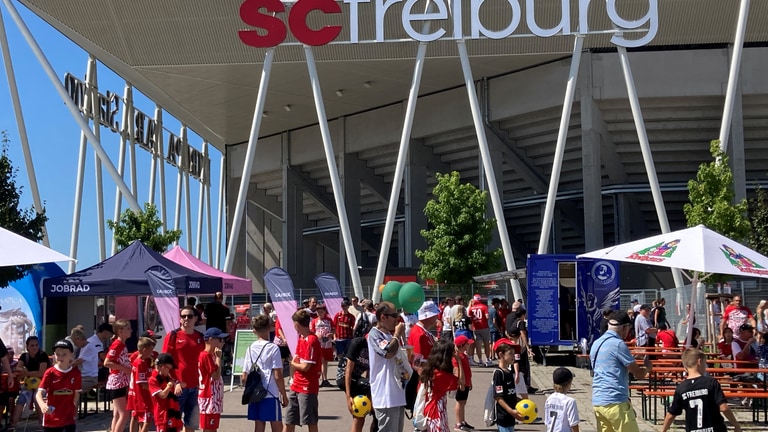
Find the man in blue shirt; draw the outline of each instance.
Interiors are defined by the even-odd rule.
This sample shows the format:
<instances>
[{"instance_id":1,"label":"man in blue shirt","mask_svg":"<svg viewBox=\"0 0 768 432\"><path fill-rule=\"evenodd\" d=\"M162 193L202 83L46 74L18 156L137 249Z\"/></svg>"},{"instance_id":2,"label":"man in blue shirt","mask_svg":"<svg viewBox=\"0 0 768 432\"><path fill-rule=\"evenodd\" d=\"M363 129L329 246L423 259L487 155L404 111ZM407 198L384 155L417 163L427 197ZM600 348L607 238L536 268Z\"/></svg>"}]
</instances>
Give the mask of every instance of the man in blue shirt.
<instances>
[{"instance_id":1,"label":"man in blue shirt","mask_svg":"<svg viewBox=\"0 0 768 432\"><path fill-rule=\"evenodd\" d=\"M638 426L634 410L631 406L629 392L629 372L639 379L646 376L651 367L648 361L645 366L640 366L636 363L624 341L630 330L631 320L625 311L616 311L608 318L608 330L598 339L594 342L591 349L590 358L594 372L592 397L598 430L602 432L638 432Z\"/></svg>"}]
</instances>

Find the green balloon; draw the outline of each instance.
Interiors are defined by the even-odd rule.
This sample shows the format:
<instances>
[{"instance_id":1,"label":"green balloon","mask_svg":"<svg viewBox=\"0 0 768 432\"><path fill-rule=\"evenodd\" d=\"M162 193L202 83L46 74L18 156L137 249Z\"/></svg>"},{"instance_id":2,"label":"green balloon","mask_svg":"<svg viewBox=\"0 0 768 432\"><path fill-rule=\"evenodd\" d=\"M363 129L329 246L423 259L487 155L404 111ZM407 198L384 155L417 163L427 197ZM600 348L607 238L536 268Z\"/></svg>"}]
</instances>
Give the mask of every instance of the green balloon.
<instances>
[{"instance_id":1,"label":"green balloon","mask_svg":"<svg viewBox=\"0 0 768 432\"><path fill-rule=\"evenodd\" d=\"M381 297L382 301L385 301L393 303L396 309L400 309L401 307L399 300L399 293L402 287L402 283L395 281L388 281L382 290Z\"/></svg>"},{"instance_id":2,"label":"green balloon","mask_svg":"<svg viewBox=\"0 0 768 432\"><path fill-rule=\"evenodd\" d=\"M399 292L399 301L403 309L407 313L416 313L425 301L425 294L422 286L415 282L408 282L402 286Z\"/></svg>"}]
</instances>

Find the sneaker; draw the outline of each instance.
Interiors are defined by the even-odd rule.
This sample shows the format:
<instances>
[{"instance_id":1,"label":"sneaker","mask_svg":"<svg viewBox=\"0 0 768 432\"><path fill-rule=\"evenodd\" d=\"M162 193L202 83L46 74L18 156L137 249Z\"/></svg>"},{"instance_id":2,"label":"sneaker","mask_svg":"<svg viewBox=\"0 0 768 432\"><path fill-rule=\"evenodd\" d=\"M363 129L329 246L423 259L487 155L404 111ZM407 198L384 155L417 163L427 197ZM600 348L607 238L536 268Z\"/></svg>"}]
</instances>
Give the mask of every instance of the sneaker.
<instances>
[{"instance_id":1,"label":"sneaker","mask_svg":"<svg viewBox=\"0 0 768 432\"><path fill-rule=\"evenodd\" d=\"M454 430L460 432L467 432L472 430L464 424L456 424Z\"/></svg>"},{"instance_id":2,"label":"sneaker","mask_svg":"<svg viewBox=\"0 0 768 432\"><path fill-rule=\"evenodd\" d=\"M327 380L323 380L320 384L319 388L320 387L332 387L331 383Z\"/></svg>"},{"instance_id":3,"label":"sneaker","mask_svg":"<svg viewBox=\"0 0 768 432\"><path fill-rule=\"evenodd\" d=\"M470 430L474 430L475 428L475 427L469 424L465 421L461 423L464 425L462 426L464 426L470 429Z\"/></svg>"},{"instance_id":4,"label":"sneaker","mask_svg":"<svg viewBox=\"0 0 768 432\"><path fill-rule=\"evenodd\" d=\"M540 389L531 386L528 387L528 391L530 394L534 394Z\"/></svg>"},{"instance_id":5,"label":"sneaker","mask_svg":"<svg viewBox=\"0 0 768 432\"><path fill-rule=\"evenodd\" d=\"M469 359L469 362L470 366L478 366L480 365L473 360L475 359Z\"/></svg>"},{"instance_id":6,"label":"sneaker","mask_svg":"<svg viewBox=\"0 0 768 432\"><path fill-rule=\"evenodd\" d=\"M485 363L486 368L487 367L491 367L495 366L495 364L492 360L488 359Z\"/></svg>"}]
</instances>

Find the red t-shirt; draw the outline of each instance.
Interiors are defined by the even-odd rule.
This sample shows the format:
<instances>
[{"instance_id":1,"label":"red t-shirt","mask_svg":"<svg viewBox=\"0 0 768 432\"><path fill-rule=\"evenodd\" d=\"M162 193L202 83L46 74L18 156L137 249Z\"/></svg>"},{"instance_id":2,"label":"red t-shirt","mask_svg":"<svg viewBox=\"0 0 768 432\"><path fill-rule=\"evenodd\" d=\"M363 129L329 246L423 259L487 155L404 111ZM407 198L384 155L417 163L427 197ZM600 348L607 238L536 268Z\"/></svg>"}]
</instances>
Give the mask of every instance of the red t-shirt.
<instances>
[{"instance_id":1,"label":"red t-shirt","mask_svg":"<svg viewBox=\"0 0 768 432\"><path fill-rule=\"evenodd\" d=\"M321 371L321 349L319 340L314 334L310 334L305 338L301 336L297 344L296 354L299 358L301 363L309 363L312 365L308 371L304 372L296 370L293 375L293 381L291 385L291 390L297 393L310 394L319 394L319 379Z\"/></svg>"},{"instance_id":2,"label":"red t-shirt","mask_svg":"<svg viewBox=\"0 0 768 432\"><path fill-rule=\"evenodd\" d=\"M125 344L118 339L115 339L113 343L111 344L107 353L106 358L115 363L130 367L131 365L128 353ZM130 383L130 374L116 369L109 369L109 374L106 385L106 389L118 389L128 387Z\"/></svg>"},{"instance_id":3,"label":"red t-shirt","mask_svg":"<svg viewBox=\"0 0 768 432\"><path fill-rule=\"evenodd\" d=\"M195 331L191 334L187 334L182 330L177 330L167 335L164 342L163 351L172 355L177 367L176 372L185 388L193 388L197 385L199 378L198 362L199 354L204 350L205 346L203 336L200 332ZM174 346L169 346L174 338L175 340Z\"/></svg>"},{"instance_id":4,"label":"red t-shirt","mask_svg":"<svg viewBox=\"0 0 768 432\"><path fill-rule=\"evenodd\" d=\"M468 310L468 314L472 321L475 330L487 329L489 326L488 320L489 314L488 309L486 305L478 302L474 302L472 306L470 306Z\"/></svg>"},{"instance_id":5,"label":"red t-shirt","mask_svg":"<svg viewBox=\"0 0 768 432\"><path fill-rule=\"evenodd\" d=\"M438 401L446 396L448 391L455 390L458 388L458 378L452 374L438 370L433 373L433 379L431 385L431 391L427 392L427 396L424 411L425 418L434 419L438 419L440 416L438 405Z\"/></svg>"},{"instance_id":6,"label":"red t-shirt","mask_svg":"<svg viewBox=\"0 0 768 432\"><path fill-rule=\"evenodd\" d=\"M204 351L199 354L198 365L199 363L199 398L210 398L212 395L212 375L219 367L216 365L215 356L205 351Z\"/></svg>"},{"instance_id":7,"label":"red t-shirt","mask_svg":"<svg viewBox=\"0 0 768 432\"><path fill-rule=\"evenodd\" d=\"M721 356L727 357L732 359L733 358L733 354L731 342L727 342L723 340L719 342L717 346L719 352Z\"/></svg>"},{"instance_id":8,"label":"red t-shirt","mask_svg":"<svg viewBox=\"0 0 768 432\"><path fill-rule=\"evenodd\" d=\"M154 410L153 414L158 431L164 431L170 428L175 428L180 431L183 425L176 396L174 395L173 391L169 392L168 397L164 398L159 397L158 393L165 390L167 383L176 381L175 376L171 373L168 377L160 375L156 369L148 381L149 388L154 406ZM169 412L173 409L173 413Z\"/></svg>"},{"instance_id":9,"label":"red t-shirt","mask_svg":"<svg viewBox=\"0 0 768 432\"><path fill-rule=\"evenodd\" d=\"M497 315L498 315L502 325L501 329L497 329L502 333L504 333L504 331L506 324L506 320L507 316L511 313L511 309L504 307L505 308L500 307L498 308L497 309Z\"/></svg>"},{"instance_id":10,"label":"red t-shirt","mask_svg":"<svg viewBox=\"0 0 768 432\"><path fill-rule=\"evenodd\" d=\"M434 345L436 340L434 335L425 329L420 322L412 327L408 339L408 344L412 346L414 354L421 354L424 358L426 360L431 352L431 350Z\"/></svg>"},{"instance_id":11,"label":"red t-shirt","mask_svg":"<svg viewBox=\"0 0 768 432\"><path fill-rule=\"evenodd\" d=\"M132 368L131 381L128 394L127 409L142 412L146 412L151 411L152 404L151 395L148 388L142 388L142 384L147 384L151 374L151 370L148 364L152 359L151 358L143 359L137 356L132 363Z\"/></svg>"},{"instance_id":12,"label":"red t-shirt","mask_svg":"<svg viewBox=\"0 0 768 432\"><path fill-rule=\"evenodd\" d=\"M44 389L47 393L47 405L54 410L43 415L42 426L46 428L60 428L75 424L76 413L77 393L82 390L81 373L79 369L71 367L65 371L60 370L55 366L46 370L42 378L39 388Z\"/></svg>"},{"instance_id":13,"label":"red t-shirt","mask_svg":"<svg viewBox=\"0 0 768 432\"><path fill-rule=\"evenodd\" d=\"M657 341L661 343L661 346L665 348L678 347L679 343L676 335L672 330L666 329L668 330L662 330L658 332L656 337Z\"/></svg>"},{"instance_id":14,"label":"red t-shirt","mask_svg":"<svg viewBox=\"0 0 768 432\"><path fill-rule=\"evenodd\" d=\"M472 386L472 380L471 382L472 374L471 367L470 367L468 355L464 354L460 354L462 371L464 377L465 383L465 388L468 388ZM457 364L455 357L452 360L453 367L456 368Z\"/></svg>"},{"instance_id":15,"label":"red t-shirt","mask_svg":"<svg viewBox=\"0 0 768 432\"><path fill-rule=\"evenodd\" d=\"M333 326L335 327L335 331L336 339L344 340L353 338L356 317L347 311L346 313L342 310L335 315L333 321Z\"/></svg>"}]
</instances>

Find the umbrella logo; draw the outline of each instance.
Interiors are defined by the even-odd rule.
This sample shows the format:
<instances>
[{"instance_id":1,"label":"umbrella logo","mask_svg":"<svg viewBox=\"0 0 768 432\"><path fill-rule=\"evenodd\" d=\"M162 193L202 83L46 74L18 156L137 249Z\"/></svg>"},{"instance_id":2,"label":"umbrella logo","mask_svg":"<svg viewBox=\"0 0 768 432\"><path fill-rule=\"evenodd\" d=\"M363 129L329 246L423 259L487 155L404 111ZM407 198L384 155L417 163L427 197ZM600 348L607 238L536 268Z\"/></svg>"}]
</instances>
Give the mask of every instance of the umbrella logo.
<instances>
[{"instance_id":1,"label":"umbrella logo","mask_svg":"<svg viewBox=\"0 0 768 432\"><path fill-rule=\"evenodd\" d=\"M747 273L759 274L764 275L768 274L768 270L754 261L727 245L723 244L720 250L731 264L742 272Z\"/></svg>"},{"instance_id":2,"label":"umbrella logo","mask_svg":"<svg viewBox=\"0 0 768 432\"><path fill-rule=\"evenodd\" d=\"M668 242L661 242L631 254L627 259L650 262L662 262L666 259L672 257L676 250L681 240L679 238Z\"/></svg>"}]
</instances>

